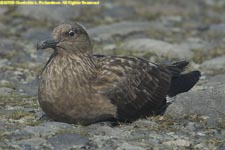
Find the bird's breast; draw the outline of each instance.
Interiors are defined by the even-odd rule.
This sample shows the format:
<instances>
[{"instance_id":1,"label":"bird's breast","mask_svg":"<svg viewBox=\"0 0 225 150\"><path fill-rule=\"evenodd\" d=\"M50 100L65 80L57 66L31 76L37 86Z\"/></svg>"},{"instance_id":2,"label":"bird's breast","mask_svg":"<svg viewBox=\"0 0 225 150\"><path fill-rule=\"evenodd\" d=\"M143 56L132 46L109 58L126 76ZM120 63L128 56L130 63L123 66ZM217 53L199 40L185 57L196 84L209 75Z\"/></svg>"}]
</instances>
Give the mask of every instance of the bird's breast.
<instances>
[{"instance_id":1,"label":"bird's breast","mask_svg":"<svg viewBox=\"0 0 225 150\"><path fill-rule=\"evenodd\" d=\"M41 79L39 87L39 101L41 105L43 104L45 108L47 104L48 105L52 105L49 107L55 107L56 110L57 108L64 109L68 109L75 105L82 105L84 104L86 99L88 99L92 96L91 93L91 87L89 83L89 79L91 76L91 70L88 70L88 66L84 66L86 65L81 63L83 62L76 61L66 58L60 58L60 59L56 57L46 66L41 76Z\"/></svg>"},{"instance_id":2,"label":"bird's breast","mask_svg":"<svg viewBox=\"0 0 225 150\"><path fill-rule=\"evenodd\" d=\"M47 65L42 74L41 79L40 85L40 89L42 92L46 92L46 94L55 97L66 97L66 99L70 98L68 97L69 95L78 96L78 98L88 94L83 91L84 89L85 91L89 90L90 84L90 79L93 74L91 69L88 65L83 62L78 60L76 61L69 58L64 57L60 58L56 57ZM53 102L55 98L52 98Z\"/></svg>"},{"instance_id":3,"label":"bird's breast","mask_svg":"<svg viewBox=\"0 0 225 150\"><path fill-rule=\"evenodd\" d=\"M86 64L80 61L68 60L60 58L60 60L54 59L56 60L51 60L44 70L41 76L41 82L40 80L38 99L41 106L44 111L52 118L60 121L73 122L82 122L89 123L94 122L108 116L115 116L116 112L116 107L104 98L99 95L92 89L91 80L94 74L93 66Z\"/></svg>"}]
</instances>

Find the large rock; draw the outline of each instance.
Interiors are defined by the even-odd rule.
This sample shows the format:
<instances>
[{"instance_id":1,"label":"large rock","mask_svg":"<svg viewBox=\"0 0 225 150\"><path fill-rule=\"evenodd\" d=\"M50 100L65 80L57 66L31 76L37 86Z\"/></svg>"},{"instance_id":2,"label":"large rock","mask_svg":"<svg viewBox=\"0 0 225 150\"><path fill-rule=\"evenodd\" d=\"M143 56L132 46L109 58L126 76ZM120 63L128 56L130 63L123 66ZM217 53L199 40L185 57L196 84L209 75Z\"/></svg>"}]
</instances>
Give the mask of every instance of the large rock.
<instances>
[{"instance_id":1,"label":"large rock","mask_svg":"<svg viewBox=\"0 0 225 150\"><path fill-rule=\"evenodd\" d=\"M142 22L128 21L124 21L122 22L116 23L108 25L103 25L93 28L89 30L88 31L91 36L92 37L96 40L106 40L116 35L123 36L125 36L131 33L134 33L149 30L157 29L164 30L165 28L161 25L156 23L148 22Z\"/></svg>"},{"instance_id":2,"label":"large rock","mask_svg":"<svg viewBox=\"0 0 225 150\"><path fill-rule=\"evenodd\" d=\"M191 50L187 48L174 44L172 44L162 41L151 39L146 38L142 38L140 39L136 39L130 40L122 44L120 48L124 50L126 50L136 52L142 52L143 54L150 53L153 55L157 55L159 57L164 57L170 59L188 59L192 58L193 54Z\"/></svg>"},{"instance_id":3,"label":"large rock","mask_svg":"<svg viewBox=\"0 0 225 150\"><path fill-rule=\"evenodd\" d=\"M201 70L205 72L210 74L217 73L225 72L225 54L224 56L220 56L204 62L200 65Z\"/></svg>"},{"instance_id":4,"label":"large rock","mask_svg":"<svg viewBox=\"0 0 225 150\"><path fill-rule=\"evenodd\" d=\"M79 148L87 144L88 144L89 140L88 138L84 137L78 134L66 133L64 134L60 134L55 136L48 139L48 142L53 146L55 150L60 150L64 149L67 150L72 149L76 147L77 148Z\"/></svg>"},{"instance_id":5,"label":"large rock","mask_svg":"<svg viewBox=\"0 0 225 150\"><path fill-rule=\"evenodd\" d=\"M208 50L211 49L213 49L214 46L212 42L205 41L199 38L188 38L188 39L181 43L179 44L183 47L186 47L188 49L195 50L193 51L199 50L197 51L201 50L201 53L203 50L203 53L207 53L208 55Z\"/></svg>"},{"instance_id":6,"label":"large rock","mask_svg":"<svg viewBox=\"0 0 225 150\"><path fill-rule=\"evenodd\" d=\"M175 101L169 106L166 112L166 114L171 116L178 117L183 117L187 115L190 115L195 114L200 115L207 116L214 120L225 118L225 75L219 75L214 77L207 81L207 84L203 85L202 84L199 88L202 90L190 91L188 92L177 96Z\"/></svg>"},{"instance_id":7,"label":"large rock","mask_svg":"<svg viewBox=\"0 0 225 150\"><path fill-rule=\"evenodd\" d=\"M15 148L16 149L22 149L26 150L37 149L43 149L47 147L49 148L51 147L48 147L47 142L45 139L39 138L29 138L27 139L20 140L16 141L13 141L10 146L11 147Z\"/></svg>"}]
</instances>

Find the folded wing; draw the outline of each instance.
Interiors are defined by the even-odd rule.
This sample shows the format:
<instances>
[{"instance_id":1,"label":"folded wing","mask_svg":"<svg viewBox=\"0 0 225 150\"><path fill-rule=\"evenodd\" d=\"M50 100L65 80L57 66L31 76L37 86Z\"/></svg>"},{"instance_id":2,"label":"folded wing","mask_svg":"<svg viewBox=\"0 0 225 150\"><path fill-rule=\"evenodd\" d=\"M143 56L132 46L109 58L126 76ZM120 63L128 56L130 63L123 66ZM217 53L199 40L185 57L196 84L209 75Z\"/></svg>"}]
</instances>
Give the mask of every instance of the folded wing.
<instances>
[{"instance_id":1,"label":"folded wing","mask_svg":"<svg viewBox=\"0 0 225 150\"><path fill-rule=\"evenodd\" d=\"M96 55L94 61L97 61L98 66L98 72L97 76L93 81L93 87L99 94L103 95L115 105L118 109L118 119L124 121L131 121L136 119L140 117L144 117L150 115L157 114L162 107L166 105L166 96L170 87L171 75L170 71L165 67L154 64L140 58L132 57L120 56L122 57L114 56L110 56Z\"/></svg>"}]
</instances>

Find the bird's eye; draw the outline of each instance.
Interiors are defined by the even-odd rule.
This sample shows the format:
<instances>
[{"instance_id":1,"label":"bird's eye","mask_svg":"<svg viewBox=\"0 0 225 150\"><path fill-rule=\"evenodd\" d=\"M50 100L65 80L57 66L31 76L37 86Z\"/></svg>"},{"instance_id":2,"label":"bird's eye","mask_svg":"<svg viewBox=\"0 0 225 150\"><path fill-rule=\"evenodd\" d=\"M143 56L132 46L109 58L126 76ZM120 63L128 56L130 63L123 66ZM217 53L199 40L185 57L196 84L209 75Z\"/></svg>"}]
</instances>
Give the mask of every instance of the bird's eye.
<instances>
[{"instance_id":1,"label":"bird's eye","mask_svg":"<svg viewBox=\"0 0 225 150\"><path fill-rule=\"evenodd\" d=\"M74 31L70 30L72 31L69 31L69 35L72 36L74 36L75 35Z\"/></svg>"}]
</instances>

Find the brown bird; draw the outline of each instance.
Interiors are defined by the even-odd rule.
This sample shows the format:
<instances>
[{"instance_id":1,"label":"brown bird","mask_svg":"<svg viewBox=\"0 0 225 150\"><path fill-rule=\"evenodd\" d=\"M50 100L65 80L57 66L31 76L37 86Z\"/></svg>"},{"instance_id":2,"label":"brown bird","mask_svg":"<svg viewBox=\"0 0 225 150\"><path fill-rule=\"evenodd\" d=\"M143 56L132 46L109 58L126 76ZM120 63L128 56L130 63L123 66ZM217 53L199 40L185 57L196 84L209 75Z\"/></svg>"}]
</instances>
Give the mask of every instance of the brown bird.
<instances>
[{"instance_id":1,"label":"brown bird","mask_svg":"<svg viewBox=\"0 0 225 150\"><path fill-rule=\"evenodd\" d=\"M57 27L52 31L53 39L40 42L37 47L39 49L53 48L54 51L44 68L41 74L39 87L38 98L40 105L45 113L54 120L71 123L78 123L86 125L93 123L104 121L121 121L130 122L140 118L144 118L148 116L163 114L169 104L166 99L167 96L172 97L189 90L198 82L200 75L200 71L193 71L185 74L181 74L183 70L189 63L185 61L181 61L169 64L158 64L152 63L142 58L126 56L115 56L93 55L92 46L90 39L87 32L81 25L77 23L73 25L67 24L63 24Z\"/></svg>"}]
</instances>

